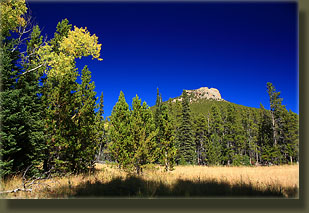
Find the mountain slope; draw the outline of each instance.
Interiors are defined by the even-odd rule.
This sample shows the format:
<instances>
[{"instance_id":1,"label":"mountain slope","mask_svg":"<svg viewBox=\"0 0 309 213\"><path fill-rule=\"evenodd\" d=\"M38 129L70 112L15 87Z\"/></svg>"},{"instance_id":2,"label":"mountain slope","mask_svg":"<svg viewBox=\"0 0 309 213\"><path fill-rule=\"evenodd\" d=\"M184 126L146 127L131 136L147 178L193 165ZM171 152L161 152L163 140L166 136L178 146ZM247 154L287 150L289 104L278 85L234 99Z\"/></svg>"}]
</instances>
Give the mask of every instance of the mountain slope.
<instances>
[{"instance_id":1,"label":"mountain slope","mask_svg":"<svg viewBox=\"0 0 309 213\"><path fill-rule=\"evenodd\" d=\"M236 110L237 112L241 112L247 110L249 110L256 113L260 111L260 109L258 108L249 107L229 102L223 99L218 89L214 88L202 87L201 88L193 90L187 90L185 91L189 94L190 100L190 105L191 111L193 116L201 114L207 116L210 112L212 106L216 106L220 109L222 110L226 109L228 105L232 105ZM169 106L170 111L176 118L180 113L181 115L181 105L182 99L180 95L179 97L171 98L167 101L163 103L170 105ZM151 108L153 108L153 110L155 110L155 106Z\"/></svg>"}]
</instances>

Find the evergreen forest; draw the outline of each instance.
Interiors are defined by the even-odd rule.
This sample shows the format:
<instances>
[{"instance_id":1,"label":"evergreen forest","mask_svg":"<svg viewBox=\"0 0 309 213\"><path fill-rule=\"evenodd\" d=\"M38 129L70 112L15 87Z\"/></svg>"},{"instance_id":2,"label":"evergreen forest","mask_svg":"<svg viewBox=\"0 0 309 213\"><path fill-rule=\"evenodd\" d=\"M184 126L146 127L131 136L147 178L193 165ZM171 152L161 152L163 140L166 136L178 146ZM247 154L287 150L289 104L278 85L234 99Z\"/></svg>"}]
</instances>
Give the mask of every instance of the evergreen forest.
<instances>
[{"instance_id":1,"label":"evergreen forest","mask_svg":"<svg viewBox=\"0 0 309 213\"><path fill-rule=\"evenodd\" d=\"M164 166L165 171L172 171L175 165L196 165L213 166L217 165L234 166L280 165L298 163L299 159L299 115L285 108L282 103L283 99L272 83L268 82L264 89L269 98L270 109L268 110L261 103L260 108L252 108L228 102L202 99L193 102L184 89L181 101L170 99L164 102L158 88L156 94L156 105L150 107L136 95L132 100L130 107L122 90L109 118L104 115L104 96L102 90L98 99L90 68L86 65L80 71L76 65L76 60L83 57L91 57L95 60L102 61L100 57L101 46L98 42L98 37L82 27L72 26L68 20L64 19L58 23L52 38L48 39L41 34L41 27L35 25L24 0L2 0L1 4L0 61L1 84L0 101L0 175L2 179L26 172L28 176L41 175L50 172L59 175L71 173L75 174L92 171L97 162L107 162L116 164L120 169L139 174L146 168L155 164Z\"/></svg>"}]
</instances>

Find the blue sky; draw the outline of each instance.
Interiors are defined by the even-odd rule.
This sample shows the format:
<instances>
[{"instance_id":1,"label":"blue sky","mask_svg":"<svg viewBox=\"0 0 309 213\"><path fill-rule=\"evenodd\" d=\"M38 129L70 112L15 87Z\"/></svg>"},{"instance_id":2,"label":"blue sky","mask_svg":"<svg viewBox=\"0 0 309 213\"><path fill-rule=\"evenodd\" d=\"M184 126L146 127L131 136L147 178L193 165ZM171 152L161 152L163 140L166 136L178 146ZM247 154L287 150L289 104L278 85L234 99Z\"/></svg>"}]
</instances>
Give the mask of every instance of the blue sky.
<instances>
[{"instance_id":1,"label":"blue sky","mask_svg":"<svg viewBox=\"0 0 309 213\"><path fill-rule=\"evenodd\" d=\"M104 60L99 62L86 58L77 61L77 65L80 69L87 64L92 73L92 78L95 82L97 97L103 90L104 98L105 116L109 116L113 107L117 101L120 91L124 92L127 101L130 105L133 97L137 95L151 106L155 104L157 86L162 94L163 101L181 95L183 89L196 89L202 87L217 88L220 92L223 99L238 104L258 108L260 103L269 109L269 101L266 89L266 82L272 82L283 99L283 104L294 112L298 113L298 56L297 3L213 3L207 2L191 3L187 2L163 3L144 3L130 2L124 3L84 2L62 3L58 2L50 3L29 2L29 6L35 19L41 28L43 34L47 34L48 38L52 38L58 22L66 17L73 26L86 27L92 33L97 35L102 46L101 56Z\"/></svg>"}]
</instances>

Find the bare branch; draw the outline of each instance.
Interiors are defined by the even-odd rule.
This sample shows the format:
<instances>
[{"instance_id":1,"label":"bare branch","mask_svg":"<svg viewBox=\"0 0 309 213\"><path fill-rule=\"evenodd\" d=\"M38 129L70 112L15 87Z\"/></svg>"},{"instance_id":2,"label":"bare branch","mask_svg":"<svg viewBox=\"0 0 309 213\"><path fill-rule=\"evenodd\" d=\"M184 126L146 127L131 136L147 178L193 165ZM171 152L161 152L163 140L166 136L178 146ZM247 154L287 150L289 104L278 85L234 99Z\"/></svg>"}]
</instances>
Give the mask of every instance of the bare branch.
<instances>
[{"instance_id":1,"label":"bare branch","mask_svg":"<svg viewBox=\"0 0 309 213\"><path fill-rule=\"evenodd\" d=\"M27 67L23 65L26 65L24 64L30 63L31 57L35 58L36 54L37 56L37 52L42 46L46 45L47 41L47 36L44 36L44 40L42 42L39 46L32 49L30 50L32 51L26 50L20 53L22 60L20 63L22 66ZM45 65L43 64L44 65L40 65L37 67L27 71L19 75L23 75L29 72L34 71L39 68Z\"/></svg>"},{"instance_id":2,"label":"bare branch","mask_svg":"<svg viewBox=\"0 0 309 213\"><path fill-rule=\"evenodd\" d=\"M47 64L44 64L46 63L42 64L36 67L26 71L20 74L20 76L24 75L28 73L36 70L40 68L45 65Z\"/></svg>"},{"instance_id":3,"label":"bare branch","mask_svg":"<svg viewBox=\"0 0 309 213\"><path fill-rule=\"evenodd\" d=\"M29 38L29 37L22 39L23 36L27 34L32 30L33 26L33 24L31 20L31 16L29 15L30 16L25 16L26 24L23 26L19 26L18 29L18 33L17 31L18 35L17 42L13 48L12 48L11 52L14 52L25 40Z\"/></svg>"},{"instance_id":4,"label":"bare branch","mask_svg":"<svg viewBox=\"0 0 309 213\"><path fill-rule=\"evenodd\" d=\"M11 190L4 191L0 191L0 194L14 193L20 191L28 192L32 192L33 188L33 186L38 185L44 185L50 187L49 185L45 183L41 183L40 181L50 179L52 178L51 173L54 168L53 166L49 171L44 172L41 176L34 178L35 177L29 178L31 179L27 181L26 178L26 174L29 169L33 165L29 165L31 166L28 166L23 174L22 180L23 179L22 183L22 187L21 187ZM44 175L47 175L45 178Z\"/></svg>"},{"instance_id":5,"label":"bare branch","mask_svg":"<svg viewBox=\"0 0 309 213\"><path fill-rule=\"evenodd\" d=\"M23 178L22 176L23 182L23 186L25 190L26 186L25 184L26 178L25 178L27 171L30 170L28 169L32 167L32 164L28 166L23 174Z\"/></svg>"},{"instance_id":6,"label":"bare branch","mask_svg":"<svg viewBox=\"0 0 309 213\"><path fill-rule=\"evenodd\" d=\"M13 193L20 191L31 192L32 192L32 189L17 188L17 189L5 191L1 191L0 194Z\"/></svg>"}]
</instances>

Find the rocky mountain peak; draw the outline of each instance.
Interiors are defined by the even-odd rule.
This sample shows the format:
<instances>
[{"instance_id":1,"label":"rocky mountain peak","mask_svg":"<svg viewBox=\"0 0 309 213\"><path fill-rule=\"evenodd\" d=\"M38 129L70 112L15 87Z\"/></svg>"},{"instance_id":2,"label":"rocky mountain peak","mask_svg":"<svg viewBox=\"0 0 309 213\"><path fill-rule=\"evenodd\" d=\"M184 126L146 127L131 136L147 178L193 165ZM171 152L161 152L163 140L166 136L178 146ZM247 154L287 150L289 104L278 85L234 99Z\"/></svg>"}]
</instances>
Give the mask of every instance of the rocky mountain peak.
<instances>
[{"instance_id":1,"label":"rocky mountain peak","mask_svg":"<svg viewBox=\"0 0 309 213\"><path fill-rule=\"evenodd\" d=\"M196 101L199 99L213 99L219 101L224 101L224 99L222 99L221 95L218 89L214 88L202 87L201 88L193 90L186 90L187 93L190 98L190 102L195 101ZM180 101L182 100L181 96L180 98L174 99L174 103L176 100Z\"/></svg>"}]
</instances>

